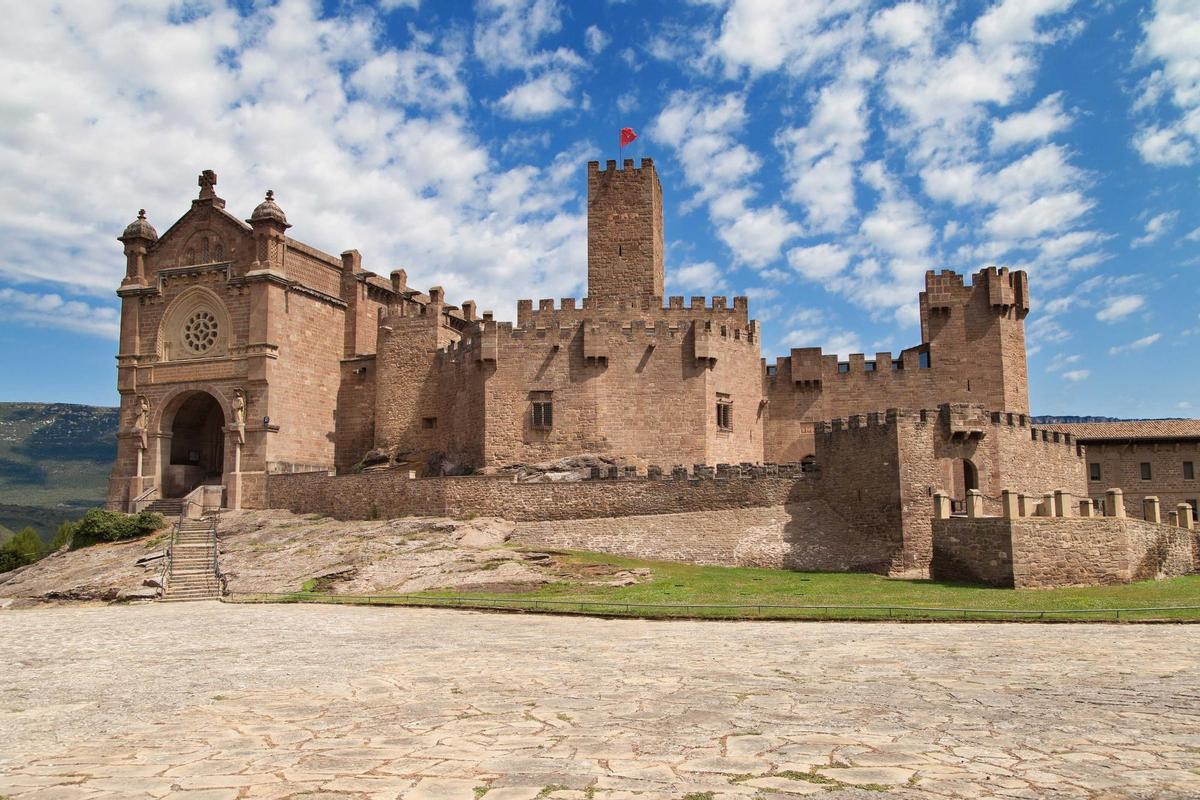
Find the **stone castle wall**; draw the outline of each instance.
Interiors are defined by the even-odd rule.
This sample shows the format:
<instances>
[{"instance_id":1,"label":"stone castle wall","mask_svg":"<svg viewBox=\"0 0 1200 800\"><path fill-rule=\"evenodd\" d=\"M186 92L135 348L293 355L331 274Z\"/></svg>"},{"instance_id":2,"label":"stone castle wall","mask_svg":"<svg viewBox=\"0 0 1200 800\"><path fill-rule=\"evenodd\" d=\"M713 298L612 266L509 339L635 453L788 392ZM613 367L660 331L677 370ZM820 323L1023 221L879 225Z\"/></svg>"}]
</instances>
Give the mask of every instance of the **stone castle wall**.
<instances>
[{"instance_id":1,"label":"stone castle wall","mask_svg":"<svg viewBox=\"0 0 1200 800\"><path fill-rule=\"evenodd\" d=\"M269 507L288 509L296 513L317 513L343 519L389 518L408 515L454 516L494 516L516 521L625 517L723 509L755 508L784 505L813 498L812 480L801 477L670 479L643 477L562 482L516 483L510 476L477 476L409 479L407 470L396 469L337 476L317 473L268 476Z\"/></svg>"},{"instance_id":2,"label":"stone castle wall","mask_svg":"<svg viewBox=\"0 0 1200 800\"><path fill-rule=\"evenodd\" d=\"M530 546L603 552L632 557L697 564L816 571L876 571L880 560L873 554L878 544L858 537L831 506L819 498L797 499L789 504L621 517L522 522L515 527L514 540Z\"/></svg>"},{"instance_id":3,"label":"stone castle wall","mask_svg":"<svg viewBox=\"0 0 1200 800\"><path fill-rule=\"evenodd\" d=\"M1061 488L1078 495L1083 492L1083 450L1067 436L1030 427L1027 416L948 403L939 408L911 411L894 409L815 424L815 459L821 471L821 496L844 513L854 530L875 543L887 560L881 571L894 572L927 569L932 553L933 493L944 490L960 500L965 500L964 461L974 465L987 510L999 514L1001 489L1008 488L1038 497Z\"/></svg>"},{"instance_id":4,"label":"stone castle wall","mask_svg":"<svg viewBox=\"0 0 1200 800\"><path fill-rule=\"evenodd\" d=\"M1011 588L1035 588L1122 583L1183 575L1192 572L1193 531L1129 518L1031 517L1014 519L983 517L934 520L933 577L940 580L961 580Z\"/></svg>"},{"instance_id":5,"label":"stone castle wall","mask_svg":"<svg viewBox=\"0 0 1200 800\"><path fill-rule=\"evenodd\" d=\"M1028 399L1023 321L1028 311L1028 287L1025 273L987 267L974 275L973 284L966 284L962 275L947 271L925 274L926 290L920 295L923 344L904 350L898 359L890 353L877 353L872 360L856 353L843 360L834 355L823 355L820 348L797 348L768 367L764 362L764 391L769 403L766 416L765 459L778 462L798 460L812 454L815 443L811 423L894 408L932 408L944 403L964 403L1028 414Z\"/></svg>"}]
</instances>

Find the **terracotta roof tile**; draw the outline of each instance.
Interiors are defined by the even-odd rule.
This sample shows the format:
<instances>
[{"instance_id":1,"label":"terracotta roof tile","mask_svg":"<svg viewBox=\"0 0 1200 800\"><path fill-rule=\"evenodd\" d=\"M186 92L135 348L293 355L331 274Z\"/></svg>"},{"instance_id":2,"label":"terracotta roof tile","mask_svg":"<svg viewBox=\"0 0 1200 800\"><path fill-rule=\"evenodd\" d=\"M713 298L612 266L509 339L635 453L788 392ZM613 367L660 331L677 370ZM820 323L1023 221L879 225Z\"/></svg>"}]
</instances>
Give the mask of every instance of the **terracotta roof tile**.
<instances>
[{"instance_id":1,"label":"terracotta roof tile","mask_svg":"<svg viewBox=\"0 0 1200 800\"><path fill-rule=\"evenodd\" d=\"M1183 439L1200 438L1200 419L1166 420L1168 419L1132 421L1047 424L1036 427L1068 433L1082 441L1109 439Z\"/></svg>"}]
</instances>

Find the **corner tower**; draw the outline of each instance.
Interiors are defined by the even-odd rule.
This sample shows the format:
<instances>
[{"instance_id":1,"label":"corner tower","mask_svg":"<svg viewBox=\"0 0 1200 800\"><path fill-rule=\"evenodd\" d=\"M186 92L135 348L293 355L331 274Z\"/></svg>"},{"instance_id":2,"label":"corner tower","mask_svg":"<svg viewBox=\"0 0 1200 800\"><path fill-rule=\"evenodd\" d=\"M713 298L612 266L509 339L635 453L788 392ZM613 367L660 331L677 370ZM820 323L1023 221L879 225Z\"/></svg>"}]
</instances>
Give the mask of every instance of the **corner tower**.
<instances>
[{"instance_id":1,"label":"corner tower","mask_svg":"<svg viewBox=\"0 0 1200 800\"><path fill-rule=\"evenodd\" d=\"M922 340L929 344L932 369L941 376L940 390L945 397L990 408L1025 413L1029 411L1024 320L1029 312L1029 288L1026 272L989 267L974 274L972 285L966 285L963 276L949 271L926 273L926 291L920 294Z\"/></svg>"},{"instance_id":2,"label":"corner tower","mask_svg":"<svg viewBox=\"0 0 1200 800\"><path fill-rule=\"evenodd\" d=\"M640 168L635 168L633 159L624 160L623 169L617 170L617 161L609 160L602 172L598 161L588 162L588 298L662 299L664 293L662 189L652 159L643 158Z\"/></svg>"}]
</instances>

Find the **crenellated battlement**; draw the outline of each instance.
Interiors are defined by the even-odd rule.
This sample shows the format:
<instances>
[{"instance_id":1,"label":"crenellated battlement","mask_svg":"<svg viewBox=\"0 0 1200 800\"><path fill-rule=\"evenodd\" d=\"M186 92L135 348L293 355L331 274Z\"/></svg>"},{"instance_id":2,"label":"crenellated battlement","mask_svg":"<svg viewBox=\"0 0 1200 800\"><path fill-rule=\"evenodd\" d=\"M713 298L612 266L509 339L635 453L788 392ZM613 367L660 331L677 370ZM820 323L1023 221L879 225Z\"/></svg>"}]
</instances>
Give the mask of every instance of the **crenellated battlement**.
<instances>
[{"instance_id":1,"label":"crenellated battlement","mask_svg":"<svg viewBox=\"0 0 1200 800\"><path fill-rule=\"evenodd\" d=\"M926 272L925 281L926 289L919 297L923 311L949 313L953 308L962 307L969 303L977 291L985 296L988 306L1005 311L1014 308L1022 319L1029 311L1028 276L1023 270L1011 271L1006 267L1000 268L990 266L975 273L971 284L966 284L963 275L950 270L943 270L939 273L931 270Z\"/></svg>"},{"instance_id":2,"label":"crenellated battlement","mask_svg":"<svg viewBox=\"0 0 1200 800\"><path fill-rule=\"evenodd\" d=\"M889 352L877 352L871 360L861 353L850 354L844 361L837 355L825 355L820 348L793 348L788 356L778 356L772 366L763 359L763 373L770 386L782 386L797 384L804 388L819 389L824 383L834 381L868 380L875 383L909 379L916 373L923 373L920 379L927 379L931 364L927 345L920 345L903 351L898 358Z\"/></svg>"},{"instance_id":3,"label":"crenellated battlement","mask_svg":"<svg viewBox=\"0 0 1200 800\"><path fill-rule=\"evenodd\" d=\"M453 358L491 339L496 340L501 338L515 342L528 342L538 340L569 342L582 333L601 335L608 341L652 339L682 339L693 332L707 339L756 345L758 335L756 323L751 322L745 326L722 324L720 320L659 319L654 320L638 319L617 320L565 319L553 316L540 318L535 315L522 324L479 319L463 331L462 338L438 349L440 355Z\"/></svg>"},{"instance_id":4,"label":"crenellated battlement","mask_svg":"<svg viewBox=\"0 0 1200 800\"><path fill-rule=\"evenodd\" d=\"M587 172L589 180L603 176L608 179L643 180L652 177L657 181L657 176L652 158L641 158L640 166L635 167L635 159L623 159L622 169L618 169L618 161L609 159L605 163L605 169L601 170L599 161L588 161L587 166Z\"/></svg>"},{"instance_id":5,"label":"crenellated battlement","mask_svg":"<svg viewBox=\"0 0 1200 800\"><path fill-rule=\"evenodd\" d=\"M885 411L846 416L813 423L813 431L816 436L848 434L861 430L892 428L899 424L908 424L918 426L945 426L952 438L967 439L981 439L990 432L1003 428L1028 431L1029 442L1075 449L1077 456L1083 456L1085 447L1069 434L1035 426L1026 414L1006 411L994 411L971 405L954 403L926 409L904 409L890 408Z\"/></svg>"},{"instance_id":6,"label":"crenellated battlement","mask_svg":"<svg viewBox=\"0 0 1200 800\"><path fill-rule=\"evenodd\" d=\"M562 298L556 303L554 299L538 299L536 309L532 299L518 299L517 314L517 324L523 324L532 318L552 316L567 318L627 318L639 312L651 316L664 315L671 318L706 316L733 316L744 322L749 322L749 301L747 297L705 296L670 296L665 307L660 297L628 297L585 297L581 301L574 298Z\"/></svg>"}]
</instances>

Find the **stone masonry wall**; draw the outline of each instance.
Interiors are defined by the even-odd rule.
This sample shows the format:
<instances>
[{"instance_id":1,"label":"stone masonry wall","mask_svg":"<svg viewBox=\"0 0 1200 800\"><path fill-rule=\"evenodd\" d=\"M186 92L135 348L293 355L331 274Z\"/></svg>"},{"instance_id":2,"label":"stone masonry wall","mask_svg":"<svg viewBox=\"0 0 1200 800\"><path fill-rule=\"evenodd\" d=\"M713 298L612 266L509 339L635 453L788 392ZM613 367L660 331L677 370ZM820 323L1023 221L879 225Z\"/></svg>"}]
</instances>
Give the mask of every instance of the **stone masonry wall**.
<instances>
[{"instance_id":1,"label":"stone masonry wall","mask_svg":"<svg viewBox=\"0 0 1200 800\"><path fill-rule=\"evenodd\" d=\"M931 577L936 580L975 583L1004 588L1012 588L1014 584L1012 542L1012 528L1008 520L997 518L954 518L932 521L932 548Z\"/></svg>"},{"instance_id":2,"label":"stone masonry wall","mask_svg":"<svg viewBox=\"0 0 1200 800\"><path fill-rule=\"evenodd\" d=\"M1088 442L1087 447L1087 463L1100 465L1100 480L1088 480L1088 493L1098 505L1104 502L1107 488L1118 487L1123 490L1126 514L1138 518L1142 517L1144 497L1158 496L1164 517L1182 502L1191 505L1197 518L1200 486L1200 440L1176 440L1172 441L1134 441ZM1141 463L1150 463L1151 480L1142 480ZM1186 477L1184 462L1191 462L1191 478Z\"/></svg>"},{"instance_id":3,"label":"stone masonry wall","mask_svg":"<svg viewBox=\"0 0 1200 800\"><path fill-rule=\"evenodd\" d=\"M1192 571L1192 534L1185 529L1127 518L1031 517L1012 519L989 517L934 520L934 554L932 572L935 579L968 581L1018 588L1036 588L1123 583L1184 575Z\"/></svg>"},{"instance_id":4,"label":"stone masonry wall","mask_svg":"<svg viewBox=\"0 0 1200 800\"><path fill-rule=\"evenodd\" d=\"M844 518L855 539L865 546L862 561L871 564L870 571L887 573L903 571L911 566L903 536L900 485L899 441L895 424L890 424L877 413L821 426L816 438L816 456L821 475L820 486L821 497Z\"/></svg>"},{"instance_id":5,"label":"stone masonry wall","mask_svg":"<svg viewBox=\"0 0 1200 800\"><path fill-rule=\"evenodd\" d=\"M636 169L632 160L625 160L619 171L615 161L608 161L605 170L600 170L598 161L588 163L588 295L592 297L664 297L662 190L652 159L643 159Z\"/></svg>"},{"instance_id":6,"label":"stone masonry wall","mask_svg":"<svg viewBox=\"0 0 1200 800\"><path fill-rule=\"evenodd\" d=\"M868 571L876 567L869 543L863 542L825 502L814 498L784 505L609 518L576 519L518 523L513 539L529 546L563 549L576 549L635 557L701 564L815 571Z\"/></svg>"},{"instance_id":7,"label":"stone masonry wall","mask_svg":"<svg viewBox=\"0 0 1200 800\"><path fill-rule=\"evenodd\" d=\"M637 478L558 483L516 483L508 476L484 476L408 479L406 470L398 469L337 476L315 473L268 476L269 507L284 508L297 513L318 513L341 519L392 518L406 515L495 516L517 521L611 517L677 513L701 510L751 508L783 505L813 498L813 482L805 478L782 477L668 480Z\"/></svg>"},{"instance_id":8,"label":"stone masonry wall","mask_svg":"<svg viewBox=\"0 0 1200 800\"><path fill-rule=\"evenodd\" d=\"M853 354L843 360L834 355L822 355L820 348L798 348L763 369L764 392L769 401L765 426L765 459L780 462L802 459L814 450L811 423L896 408L932 408L944 403L968 403L1027 415L1028 400L1023 321L1029 309L1026 273L989 268L976 273L971 284L966 284L962 275L948 271L926 274L926 291L921 294L922 344L903 351L898 359L889 353L877 353L871 361L862 354Z\"/></svg>"}]
</instances>

